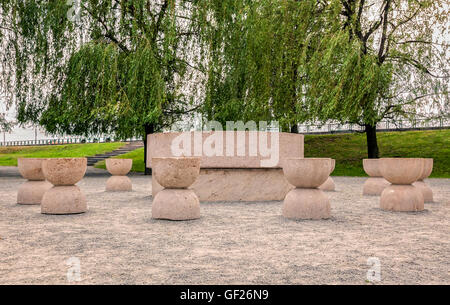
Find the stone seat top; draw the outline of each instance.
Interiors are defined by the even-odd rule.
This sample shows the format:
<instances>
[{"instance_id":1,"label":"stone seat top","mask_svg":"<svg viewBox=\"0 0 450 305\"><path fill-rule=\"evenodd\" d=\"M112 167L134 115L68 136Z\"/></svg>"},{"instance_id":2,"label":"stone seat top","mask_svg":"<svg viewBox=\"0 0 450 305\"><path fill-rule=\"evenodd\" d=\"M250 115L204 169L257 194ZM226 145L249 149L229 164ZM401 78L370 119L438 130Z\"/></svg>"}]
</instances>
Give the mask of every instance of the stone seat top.
<instances>
[{"instance_id":1,"label":"stone seat top","mask_svg":"<svg viewBox=\"0 0 450 305\"><path fill-rule=\"evenodd\" d=\"M201 157L201 168L210 169L224 169L243 168L247 169L270 168L281 168L282 160L288 158L304 158L304 136L300 134L277 132L247 131L202 131L192 131L190 132L169 132L149 134L147 144L147 167L152 168L151 158L156 157L177 157L181 156L192 157ZM276 136L278 136L278 146L277 143ZM274 144L273 149L270 144Z\"/></svg>"}]
</instances>

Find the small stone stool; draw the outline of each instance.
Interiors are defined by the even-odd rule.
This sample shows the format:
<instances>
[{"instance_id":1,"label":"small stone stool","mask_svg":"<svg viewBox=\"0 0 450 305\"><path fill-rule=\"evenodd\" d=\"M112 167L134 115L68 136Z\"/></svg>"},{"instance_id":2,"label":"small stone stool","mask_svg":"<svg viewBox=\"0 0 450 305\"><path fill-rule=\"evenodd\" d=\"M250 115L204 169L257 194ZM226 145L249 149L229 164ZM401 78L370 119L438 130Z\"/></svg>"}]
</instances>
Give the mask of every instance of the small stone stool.
<instances>
[{"instance_id":1,"label":"small stone stool","mask_svg":"<svg viewBox=\"0 0 450 305\"><path fill-rule=\"evenodd\" d=\"M87 212L87 204L86 199L79 187L75 185L78 182L84 177L87 167L87 158L56 158L54 159L47 159L43 161L43 170L45 178L54 185L54 186L44 194L41 205L41 214L75 214Z\"/></svg>"},{"instance_id":2,"label":"small stone stool","mask_svg":"<svg viewBox=\"0 0 450 305\"><path fill-rule=\"evenodd\" d=\"M282 208L282 215L287 218L294 219L326 219L331 217L331 209L329 199L319 187L326 181L329 176L332 165L329 158L289 158L284 160L283 165L283 172L288 182L296 187L287 194L284 200Z\"/></svg>"},{"instance_id":3,"label":"small stone stool","mask_svg":"<svg viewBox=\"0 0 450 305\"><path fill-rule=\"evenodd\" d=\"M324 191L335 191L335 184L333 178L330 176L327 179L319 188L320 189ZM333 159L331 159L331 165L330 174L334 171L335 167L335 160Z\"/></svg>"},{"instance_id":4,"label":"small stone stool","mask_svg":"<svg viewBox=\"0 0 450 305\"><path fill-rule=\"evenodd\" d=\"M132 164L133 160L131 159L106 159L105 161L107 169L112 176L107 180L106 185L106 191L110 192L119 191L132 191L132 183L129 177L126 176L132 168Z\"/></svg>"},{"instance_id":5,"label":"small stone stool","mask_svg":"<svg viewBox=\"0 0 450 305\"><path fill-rule=\"evenodd\" d=\"M190 220L200 218L200 205L198 197L193 190L187 188L195 182L200 172L200 158L190 157L168 157L166 158L152 158L153 177L164 189L158 192L153 199L152 208L152 218L156 219L179 220Z\"/></svg>"},{"instance_id":6,"label":"small stone stool","mask_svg":"<svg viewBox=\"0 0 450 305\"><path fill-rule=\"evenodd\" d=\"M363 159L363 167L366 173L369 177L365 182L363 186L363 195L374 196L380 196L383 191L386 187L390 186L390 184L387 180L383 178L380 171L379 166L380 159Z\"/></svg>"},{"instance_id":7,"label":"small stone stool","mask_svg":"<svg viewBox=\"0 0 450 305\"><path fill-rule=\"evenodd\" d=\"M52 184L45 180L44 175L42 171L42 161L45 159L37 158L18 158L18 167L19 171L23 178L28 180L19 187L17 195L17 203L24 205L39 205L45 192L52 187Z\"/></svg>"},{"instance_id":8,"label":"small stone stool","mask_svg":"<svg viewBox=\"0 0 450 305\"><path fill-rule=\"evenodd\" d=\"M420 158L382 158L380 161L380 170L383 177L392 184L383 190L380 200L380 205L381 209L391 211L401 212L422 211L424 208L424 200L421 190L412 185L422 174L424 163L424 159Z\"/></svg>"},{"instance_id":9,"label":"small stone stool","mask_svg":"<svg viewBox=\"0 0 450 305\"><path fill-rule=\"evenodd\" d=\"M412 184L416 187L419 188L422 193L424 198L424 202L430 202L428 203L434 202L433 198L433 194L432 190L427 183L424 182L424 179L428 178L431 174L433 167L433 159L431 158L424 158L424 168L421 177L414 183Z\"/></svg>"}]
</instances>

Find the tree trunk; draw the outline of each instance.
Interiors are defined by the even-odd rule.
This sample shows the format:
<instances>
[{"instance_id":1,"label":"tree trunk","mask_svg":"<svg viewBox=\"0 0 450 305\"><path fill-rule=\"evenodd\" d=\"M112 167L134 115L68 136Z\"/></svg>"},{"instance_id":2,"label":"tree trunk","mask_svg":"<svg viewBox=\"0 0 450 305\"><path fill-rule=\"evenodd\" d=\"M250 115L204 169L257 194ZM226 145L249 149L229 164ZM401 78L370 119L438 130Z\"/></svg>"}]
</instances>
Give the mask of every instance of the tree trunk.
<instances>
[{"instance_id":1,"label":"tree trunk","mask_svg":"<svg viewBox=\"0 0 450 305\"><path fill-rule=\"evenodd\" d=\"M144 146L144 157L145 171L145 175L152 175L152 169L147 167L147 148L148 134L150 134L154 133L154 125L152 124L145 124L144 127L145 133L143 138Z\"/></svg>"},{"instance_id":2,"label":"tree trunk","mask_svg":"<svg viewBox=\"0 0 450 305\"><path fill-rule=\"evenodd\" d=\"M369 125L365 125L365 129L367 141L367 146L368 158L371 159L375 158L379 158L379 151L377 142L376 125L374 126Z\"/></svg>"},{"instance_id":3,"label":"tree trunk","mask_svg":"<svg viewBox=\"0 0 450 305\"><path fill-rule=\"evenodd\" d=\"M290 129L290 133L297 133L299 132L298 128L298 124L296 123L292 125Z\"/></svg>"}]
</instances>

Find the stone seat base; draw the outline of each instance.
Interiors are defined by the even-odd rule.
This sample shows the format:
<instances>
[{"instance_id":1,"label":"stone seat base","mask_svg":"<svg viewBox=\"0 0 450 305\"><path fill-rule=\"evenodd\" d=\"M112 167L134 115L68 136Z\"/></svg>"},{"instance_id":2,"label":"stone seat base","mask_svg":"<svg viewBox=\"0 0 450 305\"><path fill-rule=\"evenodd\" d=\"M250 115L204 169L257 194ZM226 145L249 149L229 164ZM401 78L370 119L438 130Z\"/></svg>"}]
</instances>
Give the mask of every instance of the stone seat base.
<instances>
[{"instance_id":1,"label":"stone seat base","mask_svg":"<svg viewBox=\"0 0 450 305\"><path fill-rule=\"evenodd\" d=\"M78 186L73 185L71 186L55 186L48 190L44 195L42 199L41 206L41 214L76 214L83 213L87 211L87 204L86 199L84 195Z\"/></svg>"},{"instance_id":2,"label":"stone seat base","mask_svg":"<svg viewBox=\"0 0 450 305\"><path fill-rule=\"evenodd\" d=\"M328 177L327 180L318 188L321 189L323 191L335 191L335 185L334 181L332 177Z\"/></svg>"},{"instance_id":3,"label":"stone seat base","mask_svg":"<svg viewBox=\"0 0 450 305\"><path fill-rule=\"evenodd\" d=\"M200 204L198 198L193 190L185 189L163 189L154 197L152 205L152 218L156 219L175 220L191 220L200 218Z\"/></svg>"},{"instance_id":4,"label":"stone seat base","mask_svg":"<svg viewBox=\"0 0 450 305\"><path fill-rule=\"evenodd\" d=\"M132 191L132 183L129 177L125 176L112 176L107 180L106 185L106 191L109 192L119 192Z\"/></svg>"},{"instance_id":5,"label":"stone seat base","mask_svg":"<svg viewBox=\"0 0 450 305\"><path fill-rule=\"evenodd\" d=\"M331 208L329 200L322 190L318 189L299 188L295 188L287 194L282 207L282 215L287 218L294 219L313 219L317 220L322 219L327 219L331 217Z\"/></svg>"},{"instance_id":6,"label":"stone seat base","mask_svg":"<svg viewBox=\"0 0 450 305\"><path fill-rule=\"evenodd\" d=\"M390 211L403 212L409 212L424 211L424 199L422 193L419 188L412 185L391 185L383 190L380 200L380 208L384 210Z\"/></svg>"},{"instance_id":7,"label":"stone seat base","mask_svg":"<svg viewBox=\"0 0 450 305\"><path fill-rule=\"evenodd\" d=\"M42 197L43 197L46 191L53 187L53 185L47 181L27 181L21 185L18 190L17 199L17 204L30 205L37 205L41 204Z\"/></svg>"},{"instance_id":8,"label":"stone seat base","mask_svg":"<svg viewBox=\"0 0 450 305\"><path fill-rule=\"evenodd\" d=\"M365 182L363 186L363 195L368 196L380 196L385 188L391 185L387 180L382 177L369 177Z\"/></svg>"},{"instance_id":9,"label":"stone seat base","mask_svg":"<svg viewBox=\"0 0 450 305\"><path fill-rule=\"evenodd\" d=\"M241 168L219 169L211 169L201 169L199 177L189 189L193 189L200 201L208 202L223 201L282 201L290 190L294 187L288 183L283 174L282 168L257 168L251 169ZM154 199L156 194L163 189L153 177L152 182L152 193Z\"/></svg>"},{"instance_id":10,"label":"stone seat base","mask_svg":"<svg viewBox=\"0 0 450 305\"><path fill-rule=\"evenodd\" d=\"M432 190L424 181L420 180L412 184L416 187L422 192L424 198L424 202L428 202L429 203L434 202L433 198L433 194Z\"/></svg>"}]
</instances>

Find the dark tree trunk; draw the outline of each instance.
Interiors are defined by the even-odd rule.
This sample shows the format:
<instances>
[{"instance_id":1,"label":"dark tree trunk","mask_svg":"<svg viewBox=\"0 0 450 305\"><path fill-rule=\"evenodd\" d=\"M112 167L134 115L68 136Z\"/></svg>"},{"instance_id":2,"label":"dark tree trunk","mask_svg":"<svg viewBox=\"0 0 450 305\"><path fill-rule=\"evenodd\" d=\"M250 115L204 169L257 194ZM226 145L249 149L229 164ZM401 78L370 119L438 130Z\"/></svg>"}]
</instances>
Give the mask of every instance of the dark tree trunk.
<instances>
[{"instance_id":1,"label":"dark tree trunk","mask_svg":"<svg viewBox=\"0 0 450 305\"><path fill-rule=\"evenodd\" d=\"M295 125L292 125L290 129L290 133L297 133L299 132L298 128L298 124L293 124Z\"/></svg>"},{"instance_id":2,"label":"dark tree trunk","mask_svg":"<svg viewBox=\"0 0 450 305\"><path fill-rule=\"evenodd\" d=\"M377 142L376 125L374 126L369 125L365 125L365 129L367 141L367 146L368 158L379 158L379 151Z\"/></svg>"},{"instance_id":3,"label":"dark tree trunk","mask_svg":"<svg viewBox=\"0 0 450 305\"><path fill-rule=\"evenodd\" d=\"M144 143L144 157L145 171L145 175L152 175L152 169L147 167L147 148L148 134L150 134L154 133L154 125L152 124L148 124L144 125L144 127L145 132L143 141Z\"/></svg>"}]
</instances>

